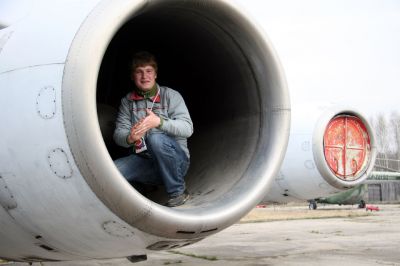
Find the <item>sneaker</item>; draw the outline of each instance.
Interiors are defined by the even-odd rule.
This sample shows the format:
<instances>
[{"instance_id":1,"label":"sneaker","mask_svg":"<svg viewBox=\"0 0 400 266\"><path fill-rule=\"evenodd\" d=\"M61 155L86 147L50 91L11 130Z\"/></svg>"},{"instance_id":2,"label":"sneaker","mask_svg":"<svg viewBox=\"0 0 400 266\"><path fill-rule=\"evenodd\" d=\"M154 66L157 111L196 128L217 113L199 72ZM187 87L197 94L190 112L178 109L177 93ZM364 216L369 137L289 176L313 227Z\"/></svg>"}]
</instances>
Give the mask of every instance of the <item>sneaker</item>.
<instances>
[{"instance_id":1,"label":"sneaker","mask_svg":"<svg viewBox=\"0 0 400 266\"><path fill-rule=\"evenodd\" d=\"M185 190L182 194L175 196L171 197L165 205L165 206L170 207L176 207L182 205L188 200L190 196L187 190Z\"/></svg>"}]
</instances>

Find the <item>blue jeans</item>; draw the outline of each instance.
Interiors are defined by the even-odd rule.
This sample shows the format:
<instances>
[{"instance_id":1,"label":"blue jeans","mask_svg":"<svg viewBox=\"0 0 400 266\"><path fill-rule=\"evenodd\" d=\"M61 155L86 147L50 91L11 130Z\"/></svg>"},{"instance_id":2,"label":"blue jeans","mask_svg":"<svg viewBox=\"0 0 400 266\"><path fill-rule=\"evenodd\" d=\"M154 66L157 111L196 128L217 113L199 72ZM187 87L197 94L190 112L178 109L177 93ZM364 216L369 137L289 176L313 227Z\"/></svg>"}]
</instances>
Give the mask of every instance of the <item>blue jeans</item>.
<instances>
[{"instance_id":1,"label":"blue jeans","mask_svg":"<svg viewBox=\"0 0 400 266\"><path fill-rule=\"evenodd\" d=\"M184 178L189 167L189 159L185 153L174 138L162 133L154 133L147 136L145 140L150 157L148 158L135 154L126 157L120 158L114 161L121 174L132 184L138 183L154 185L164 185L169 196L176 196L182 194L185 189L185 183Z\"/></svg>"}]
</instances>

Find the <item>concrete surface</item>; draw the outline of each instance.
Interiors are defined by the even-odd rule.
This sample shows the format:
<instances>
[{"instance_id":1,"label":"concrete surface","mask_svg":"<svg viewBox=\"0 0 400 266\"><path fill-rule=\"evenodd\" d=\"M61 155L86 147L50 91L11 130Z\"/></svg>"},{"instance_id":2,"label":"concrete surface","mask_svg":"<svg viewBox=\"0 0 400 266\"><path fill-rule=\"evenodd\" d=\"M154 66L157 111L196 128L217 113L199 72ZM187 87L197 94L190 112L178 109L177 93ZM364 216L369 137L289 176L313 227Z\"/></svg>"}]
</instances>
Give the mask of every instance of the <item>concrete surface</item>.
<instances>
[{"instance_id":1,"label":"concrete surface","mask_svg":"<svg viewBox=\"0 0 400 266\"><path fill-rule=\"evenodd\" d=\"M160 265L187 265L191 266L210 265L220 266L269 265L400 265L400 205L379 205L381 211L375 212L367 212L363 209L357 209L357 207L321 206L317 210L311 211L305 206L268 207L254 210L239 223L194 245L170 251L165 251L148 254L148 261L132 264L126 259L100 260L94 261L33 263L34 266L65 266L69 265L90 266L120 266L135 265L139 266ZM17 266L28 265L24 263L7 263L3 265Z\"/></svg>"}]
</instances>

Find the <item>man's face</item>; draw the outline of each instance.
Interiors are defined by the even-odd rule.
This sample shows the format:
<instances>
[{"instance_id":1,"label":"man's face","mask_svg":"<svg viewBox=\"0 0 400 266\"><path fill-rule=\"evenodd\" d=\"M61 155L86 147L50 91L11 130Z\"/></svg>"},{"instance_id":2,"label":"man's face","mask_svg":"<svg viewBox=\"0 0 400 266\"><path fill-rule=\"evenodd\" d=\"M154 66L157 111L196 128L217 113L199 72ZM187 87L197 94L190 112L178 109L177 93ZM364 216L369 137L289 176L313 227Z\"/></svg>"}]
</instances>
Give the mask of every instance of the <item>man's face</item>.
<instances>
[{"instance_id":1,"label":"man's face","mask_svg":"<svg viewBox=\"0 0 400 266\"><path fill-rule=\"evenodd\" d=\"M133 72L132 75L132 79L137 87L139 89L143 91L148 91L152 89L155 84L155 82L157 75L155 70L152 66L148 65L144 66L137 67Z\"/></svg>"}]
</instances>

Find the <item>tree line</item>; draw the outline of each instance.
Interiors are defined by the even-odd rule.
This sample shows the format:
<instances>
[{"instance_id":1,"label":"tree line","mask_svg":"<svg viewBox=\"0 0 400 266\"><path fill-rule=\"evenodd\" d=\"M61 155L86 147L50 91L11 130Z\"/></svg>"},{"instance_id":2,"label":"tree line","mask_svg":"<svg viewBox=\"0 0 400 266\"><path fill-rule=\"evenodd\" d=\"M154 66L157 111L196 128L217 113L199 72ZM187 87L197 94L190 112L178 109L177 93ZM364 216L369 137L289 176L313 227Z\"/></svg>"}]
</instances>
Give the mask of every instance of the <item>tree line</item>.
<instances>
[{"instance_id":1,"label":"tree line","mask_svg":"<svg viewBox=\"0 0 400 266\"><path fill-rule=\"evenodd\" d=\"M400 171L400 115L397 111L393 111L390 115L385 115L381 113L375 116L370 118L370 122L375 133L376 140L377 152L378 152L374 170L379 171Z\"/></svg>"}]
</instances>

